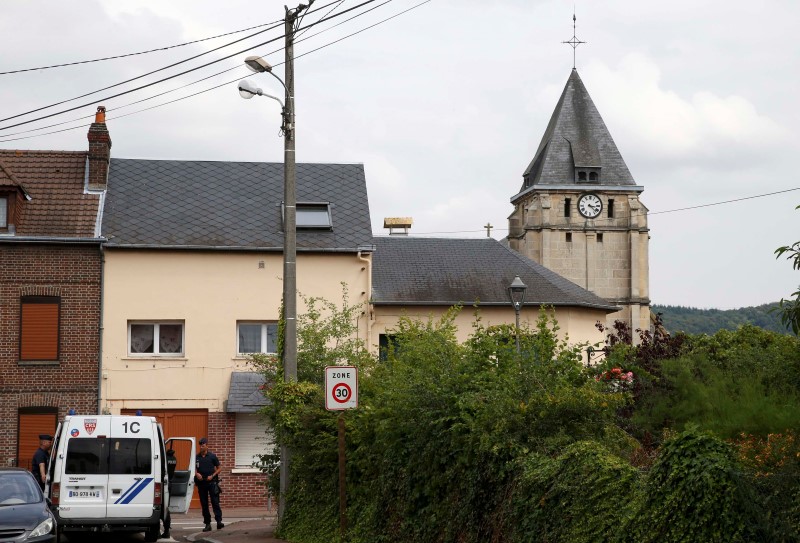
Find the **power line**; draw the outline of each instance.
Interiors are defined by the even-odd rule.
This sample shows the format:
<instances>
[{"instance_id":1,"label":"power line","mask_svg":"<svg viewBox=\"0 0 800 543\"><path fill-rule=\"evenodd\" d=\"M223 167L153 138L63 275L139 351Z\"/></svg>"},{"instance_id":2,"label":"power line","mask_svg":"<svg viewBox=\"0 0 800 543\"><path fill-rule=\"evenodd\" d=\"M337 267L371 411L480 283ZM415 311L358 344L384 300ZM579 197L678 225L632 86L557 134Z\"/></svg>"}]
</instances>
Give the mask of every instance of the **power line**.
<instances>
[{"instance_id":1,"label":"power line","mask_svg":"<svg viewBox=\"0 0 800 543\"><path fill-rule=\"evenodd\" d=\"M22 69L0 72L0 75L5 75L44 70L98 62L117 59L163 51L186 46L227 36L247 31L264 26L282 23L282 19L271 22L253 26L238 30L228 32L214 36L199 39L174 45L161 47L143 51L93 59L89 60L77 61L53 65ZM309 11L306 13L313 13L336 3L340 4L345 0L335 0L314 10ZM335 10L337 6L330 11Z\"/></svg>"},{"instance_id":2,"label":"power line","mask_svg":"<svg viewBox=\"0 0 800 543\"><path fill-rule=\"evenodd\" d=\"M121 82L68 99L11 116L0 120L2 122L20 117L47 109L93 95L94 94L132 82L190 61L232 45L282 26L283 25L276 25L269 28L265 29L210 50L169 65ZM189 72L182 73L127 92L131 92L184 74ZM1 131L24 123L18 124L0 128ZM54 114L55 115L74 110L78 108L74 108ZM48 117L41 117L27 122L32 122ZM201 68L209 65L207 64L200 67ZM234 54L239 54L242 52L238 52ZM112 98L120 95L116 95L110 98Z\"/></svg>"},{"instance_id":3,"label":"power line","mask_svg":"<svg viewBox=\"0 0 800 543\"><path fill-rule=\"evenodd\" d=\"M337 0L338 2L336 6L335 6L322 17L323 20L327 17L337 9L345 0ZM295 38L298 38L309 29L305 29L300 32L295 34ZM303 17L307 14L310 12L303 13ZM302 16L301 19L299 22L302 22ZM337 1L333 2L331 3L337 3L335 2Z\"/></svg>"},{"instance_id":4,"label":"power line","mask_svg":"<svg viewBox=\"0 0 800 543\"><path fill-rule=\"evenodd\" d=\"M225 33L210 37L195 40L178 44L137 52L99 58L95 59L71 62L59 64L0 72L0 75L5 75L44 70L65 67L106 61L164 51L207 41L251 30L265 26L275 24L282 21L275 21Z\"/></svg>"},{"instance_id":5,"label":"power line","mask_svg":"<svg viewBox=\"0 0 800 543\"><path fill-rule=\"evenodd\" d=\"M284 36L279 37L260 43L219 59L148 84L144 85L87 103L54 113L0 128L0 131L31 123L82 108L100 102L105 101L137 91L192 72L251 50L273 42ZM207 52L149 73L78 97L63 101L0 120L0 122L12 119L61 104L127 83L188 61L214 51L275 28L276 26L259 32L250 36L245 37ZM358 8L376 1L377 0L366 0L360 4L325 19L319 20L303 28L310 28L328 20L345 14Z\"/></svg>"},{"instance_id":6,"label":"power line","mask_svg":"<svg viewBox=\"0 0 800 543\"><path fill-rule=\"evenodd\" d=\"M788 189L734 199L687 207L646 213L639 213L631 214L632 217L671 213L682 211L691 210L727 204L782 194L789 192L800 190L800 187ZM484 233L484 228L473 230L447 231L431 232L418 232L414 235L433 235L452 234L475 233L479 232ZM614 218L604 218L602 219L595 219L595 223L600 220L610 222L618 220ZM510 230L506 228L491 227L494 230L506 232ZM387 236L390 234L380 234L378 236ZM580 229L580 225L575 225L576 229ZM559 224L553 226L567 226Z\"/></svg>"},{"instance_id":7,"label":"power line","mask_svg":"<svg viewBox=\"0 0 800 543\"><path fill-rule=\"evenodd\" d=\"M317 48L297 56L294 58L299 58L320 50L351 37L384 23L408 12L432 1L433 0L424 0L424 1L383 20L334 41ZM387 3L392 0L387 0Z\"/></svg>"},{"instance_id":8,"label":"power line","mask_svg":"<svg viewBox=\"0 0 800 543\"><path fill-rule=\"evenodd\" d=\"M195 81L155 95L121 106L114 108L110 108L106 111L110 112L150 100L195 84L230 71L241 68L241 65L230 68ZM229 84L236 82L236 80L232 80L216 86L173 100L151 107L127 114L114 117L109 116L108 119L126 117L133 114L151 110L162 106L167 105L202 94ZM357 14L343 21L305 38L298 40L298 43L312 38L387 4L394 0L385 0L383 3ZM16 138L7 137L3 139L0 139L0 143L29 139L41 136L54 134L82 128L83 125L73 127L49 132ZM33 129L5 135L10 136L33 132L82 120L92 118L95 114L91 114L79 118ZM366 28L314 50L315 51L354 35L392 19L403 13L430 1L426 1L400 13L394 15ZM336 17L376 0L370 0L346 11L328 18ZM123 93L121 93L110 98L116 97L153 85L151 84ZM42 117L47 118L83 107L79 106L59 113ZM328 19L322 19L304 28L307 29L312 27L327 20ZM13 125L18 126L30 123L40 119L36 119ZM154 84L165 81L172 78L166 78L152 84ZM270 43L275 41L280 38L277 38L264 43ZM197 68L198 69L214 63L212 62ZM272 52L273 53L282 50L282 47ZM179 75L195 71L189 70ZM283 64L283 61L274 65L277 66ZM1 130L13 127L12 126L1 128ZM224 60L231 57L229 56L219 60ZM257 47L265 44L260 44L254 47Z\"/></svg>"}]
</instances>

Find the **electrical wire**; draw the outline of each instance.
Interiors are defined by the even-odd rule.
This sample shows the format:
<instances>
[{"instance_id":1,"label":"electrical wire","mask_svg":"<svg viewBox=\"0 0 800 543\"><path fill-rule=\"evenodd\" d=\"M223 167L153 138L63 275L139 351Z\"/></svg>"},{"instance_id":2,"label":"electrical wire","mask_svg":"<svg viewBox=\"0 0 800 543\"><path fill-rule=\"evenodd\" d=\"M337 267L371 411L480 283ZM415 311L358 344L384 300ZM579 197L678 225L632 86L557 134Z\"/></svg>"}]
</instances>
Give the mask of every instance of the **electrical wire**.
<instances>
[{"instance_id":1,"label":"electrical wire","mask_svg":"<svg viewBox=\"0 0 800 543\"><path fill-rule=\"evenodd\" d=\"M337 5L335 6L322 17L322 20L326 18L338 8L346 0L336 0L339 2L331 2L333 3L337 3ZM307 28L295 34L295 39L299 38L303 33L307 32ZM302 18L301 21L299 22L302 22Z\"/></svg>"},{"instance_id":2,"label":"electrical wire","mask_svg":"<svg viewBox=\"0 0 800 543\"><path fill-rule=\"evenodd\" d=\"M232 70L241 68L241 66L236 66L216 73L206 77L170 90L115 108L111 108L107 109L107 113L113 111L127 107L135 104L144 102L155 98L181 89ZM112 116L108 116L108 120L117 119L129 116L133 114L139 113L181 101L210 91L235 82L238 80L232 80L216 86L173 100L154 106L123 115ZM340 25L352 20L377 8L387 4L394 0L385 0L384 2L374 7L364 11L345 20L321 31L297 41L299 42L307 40L319 35ZM0 143L29 139L41 136L65 132L71 130L79 129L84 127L84 125L80 125L74 127L28 136L16 138L7 137L0 139ZM9 136L27 133L41 130L86 119L93 118L94 114L85 116L75 119L38 128L5 135ZM371 28L377 25L392 19L405 12L405 11L392 16L366 28ZM364 2L364 3L347 10L348 12L356 8L376 0L371 0L368 2ZM325 21L321 20L303 28L306 29ZM341 40L359 33L365 29L349 35L336 41L341 41ZM343 12L332 17L337 17L347 12ZM425 0L427 1L413 7L417 7L431 0ZM278 66L285 63L281 62L274 65ZM29 124L26 122L13 126L18 126L24 124ZM273 51L273 53L282 50L282 48ZM69 111L74 110L79 108L73 108ZM50 115L46 117L51 117L55 115ZM336 42L332 42L327 45L329 45ZM325 46L318 48L319 49L324 48ZM269 40L271 42L277 40ZM4 128L0 128L1 131Z\"/></svg>"},{"instance_id":3,"label":"electrical wire","mask_svg":"<svg viewBox=\"0 0 800 543\"><path fill-rule=\"evenodd\" d=\"M253 26L238 30L228 32L214 36L199 39L174 45L161 47L143 51L81 61L77 61L59 64L0 72L0 75L5 75L65 67L118 59L135 56L164 51L207 41L255 29L264 26L271 25L283 22L283 19L271 22ZM313 13L336 3L340 4L345 0L333 0L333 1L314 10L308 11L308 13Z\"/></svg>"},{"instance_id":4,"label":"electrical wire","mask_svg":"<svg viewBox=\"0 0 800 543\"><path fill-rule=\"evenodd\" d=\"M733 203L776 195L794 191L800 190L800 187L787 189L734 199L687 207L646 213L639 213L631 214L631 217L645 216L670 213L697 209ZM431 235L458 234L483 232L485 228L477 230L442 231L434 232L418 232L414 235ZM595 222L602 221L613 222L623 217L611 218L595 219ZM504 228L492 227L492 230L506 232L510 229ZM384 237L390 234L377 234L376 237ZM579 225L575 225L576 230L580 229ZM553 225L556 226L566 226L564 225Z\"/></svg>"},{"instance_id":5,"label":"electrical wire","mask_svg":"<svg viewBox=\"0 0 800 543\"><path fill-rule=\"evenodd\" d=\"M185 63L224 48L277 28L282 25L275 25L275 26L265 29L210 50L169 65L135 77L115 84L74 97L8 117L0 119L0 123L70 102L107 90L129 83ZM178 77L187 71L169 78L158 81L152 84L164 81L173 77ZM4 130L19 125L19 124L1 128L0 130ZM132 92L151 85L147 85L127 92ZM28 122L33 122L47 117L41 117ZM67 110L56 114L67 112L73 110ZM236 53L240 55L241 51ZM200 67L207 66L207 64Z\"/></svg>"},{"instance_id":6,"label":"electrical wire","mask_svg":"<svg viewBox=\"0 0 800 543\"><path fill-rule=\"evenodd\" d=\"M424 0L424 1L381 21L350 34L317 48L296 56L295 59L297 59L320 50L370 29L375 27L417 8L432 1L433 0Z\"/></svg>"},{"instance_id":7,"label":"electrical wire","mask_svg":"<svg viewBox=\"0 0 800 543\"><path fill-rule=\"evenodd\" d=\"M124 58L169 50L203 42L235 34L278 23L282 21L274 21L272 22L254 26L239 30L229 32L210 37L204 38L169 46L161 47L143 51L81 61L77 61L59 64L0 72L0 75L5 75L44 70L79 65Z\"/></svg>"},{"instance_id":8,"label":"electrical wire","mask_svg":"<svg viewBox=\"0 0 800 543\"><path fill-rule=\"evenodd\" d=\"M85 107L100 102L105 101L149 87L206 67L251 50L276 41L285 36L280 36L273 39L260 43L219 59L148 84L144 85L87 103L54 113L3 127L0 127L0 131L28 124ZM208 52L172 65L121 83L71 99L16 115L5 119L0 119L0 122L13 119L34 112L39 111L105 90L166 69L193 59L208 53ZM377 0L367 0L342 12L312 23L305 28L310 28L330 19L342 16L349 12L376 1ZM215 49L209 52L237 43L252 36L249 36ZM277 27L273 27L255 34L256 35Z\"/></svg>"}]
</instances>

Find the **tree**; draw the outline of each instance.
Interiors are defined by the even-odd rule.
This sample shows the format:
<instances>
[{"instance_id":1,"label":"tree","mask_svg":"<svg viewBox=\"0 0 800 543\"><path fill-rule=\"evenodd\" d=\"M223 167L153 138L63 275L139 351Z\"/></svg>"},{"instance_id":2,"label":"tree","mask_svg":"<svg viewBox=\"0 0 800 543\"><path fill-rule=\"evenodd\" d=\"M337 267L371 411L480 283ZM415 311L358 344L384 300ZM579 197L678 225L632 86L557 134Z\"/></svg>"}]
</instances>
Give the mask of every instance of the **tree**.
<instances>
[{"instance_id":1,"label":"tree","mask_svg":"<svg viewBox=\"0 0 800 543\"><path fill-rule=\"evenodd\" d=\"M795 299L782 299L779 303L779 312L782 322L786 327L791 329L794 334L800 335L800 287L798 290L791 295ZM793 268L800 271L800 240L791 245L779 247L775 251L776 259L785 256L787 260L793 261ZM800 209L798 205L796 209Z\"/></svg>"}]
</instances>

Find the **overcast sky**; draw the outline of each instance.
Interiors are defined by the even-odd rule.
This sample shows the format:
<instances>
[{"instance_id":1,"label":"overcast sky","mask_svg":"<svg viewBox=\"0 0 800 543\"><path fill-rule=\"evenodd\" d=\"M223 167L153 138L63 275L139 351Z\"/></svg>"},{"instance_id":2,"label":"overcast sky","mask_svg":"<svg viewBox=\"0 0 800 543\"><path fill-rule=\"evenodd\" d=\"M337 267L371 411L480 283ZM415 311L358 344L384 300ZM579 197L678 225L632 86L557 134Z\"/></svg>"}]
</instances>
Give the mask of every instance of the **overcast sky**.
<instances>
[{"instance_id":1,"label":"overcast sky","mask_svg":"<svg viewBox=\"0 0 800 543\"><path fill-rule=\"evenodd\" d=\"M800 1L674 0L667 2L616 0L578 2L577 38L589 42L577 49L577 68L637 183L645 188L641 198L650 211L650 292L653 303L699 307L733 308L775 301L797 290L800 274L773 254L776 247L800 240L800 192L798 127L800 123L800 47L793 37L800 17ZM384 216L413 216L412 234L451 237L486 236L483 226L489 221L498 240L506 235L511 196L516 194L572 68L572 49L561 42L572 38L572 0L433 0L387 22L317 51L313 50L418 4L422 0L395 0L343 25L314 34L383 1L379 0L299 36L296 65L297 161L364 163L374 232L381 235ZM241 64L245 56L259 53L275 64L282 62L281 41L253 47L281 35L278 28L143 79L0 124L6 126L87 103L74 112L0 131L1 148L86 150L86 132L97 103L107 105L113 157L234 161L283 161L278 103L261 98L245 101L238 96L235 82L244 77L277 91L279 85L267 75L253 75ZM124 54L184 43L282 19L285 1L135 0L3 0L1 72ZM165 51L64 68L0 75L0 116L6 118L119 83L239 39L262 28ZM183 76L115 99L97 100L252 47L250 51ZM228 69L227 73L135 105L130 104ZM674 210L790 190L781 194L683 211ZM162 107L135 112L217 86L221 88ZM339 3L306 16L305 25L319 18ZM63 121L75 121L38 132L20 132ZM345 0L333 14L361 3ZM40 133L74 127L79 128L50 135ZM331 1L315 0L314 9Z\"/></svg>"}]
</instances>

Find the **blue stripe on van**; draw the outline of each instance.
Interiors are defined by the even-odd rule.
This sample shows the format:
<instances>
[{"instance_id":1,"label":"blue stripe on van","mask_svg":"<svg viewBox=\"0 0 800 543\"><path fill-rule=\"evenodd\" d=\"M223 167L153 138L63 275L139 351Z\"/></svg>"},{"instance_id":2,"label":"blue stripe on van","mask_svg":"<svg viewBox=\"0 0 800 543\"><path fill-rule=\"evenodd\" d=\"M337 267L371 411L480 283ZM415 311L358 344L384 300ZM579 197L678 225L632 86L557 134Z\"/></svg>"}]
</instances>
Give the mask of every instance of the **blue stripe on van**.
<instances>
[{"instance_id":1,"label":"blue stripe on van","mask_svg":"<svg viewBox=\"0 0 800 543\"><path fill-rule=\"evenodd\" d=\"M123 494L113 503L117 504L120 503L128 494L130 492L139 484L142 482L140 481L135 481L131 486L127 488Z\"/></svg>"},{"instance_id":2,"label":"blue stripe on van","mask_svg":"<svg viewBox=\"0 0 800 543\"><path fill-rule=\"evenodd\" d=\"M146 478L136 483L123 494L120 498L115 501L115 504L127 504L131 502L142 490L148 486L148 484L154 480L154 478Z\"/></svg>"}]
</instances>

